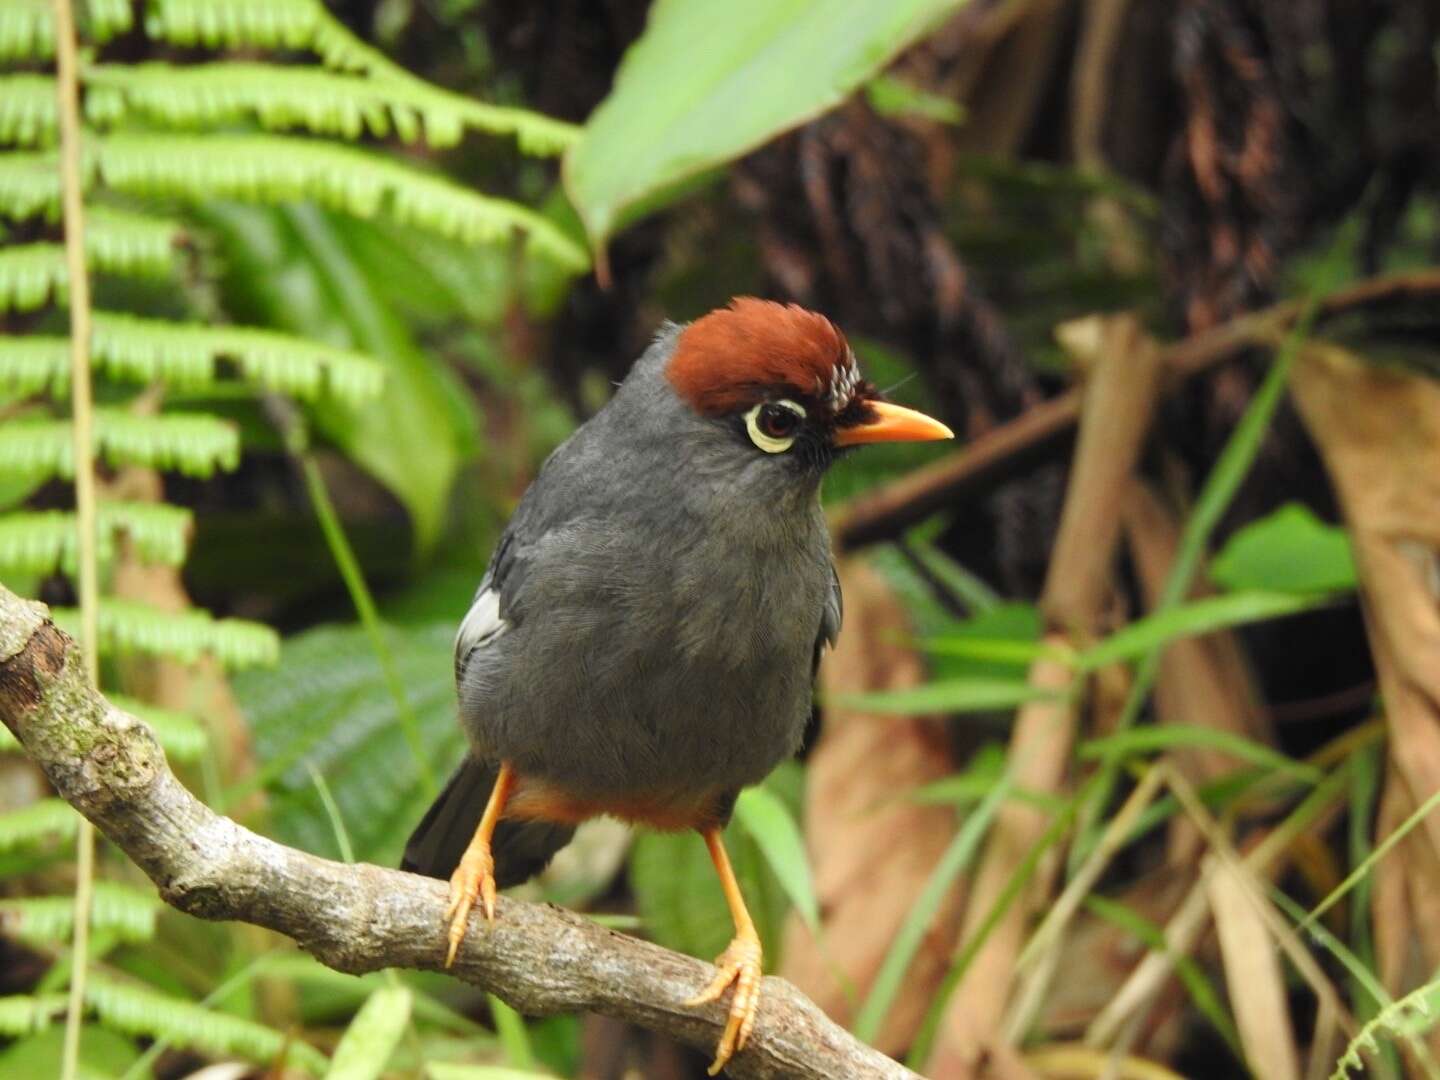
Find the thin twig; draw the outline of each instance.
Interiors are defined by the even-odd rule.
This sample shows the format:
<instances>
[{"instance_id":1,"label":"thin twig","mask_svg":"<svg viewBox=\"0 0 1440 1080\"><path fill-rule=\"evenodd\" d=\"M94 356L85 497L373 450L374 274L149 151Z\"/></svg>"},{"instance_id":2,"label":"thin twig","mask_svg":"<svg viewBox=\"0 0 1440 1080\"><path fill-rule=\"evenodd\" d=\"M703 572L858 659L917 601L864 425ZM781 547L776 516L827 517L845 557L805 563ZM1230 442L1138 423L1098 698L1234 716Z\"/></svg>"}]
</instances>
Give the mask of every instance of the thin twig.
<instances>
[{"instance_id":1,"label":"thin twig","mask_svg":"<svg viewBox=\"0 0 1440 1080\"><path fill-rule=\"evenodd\" d=\"M1073 388L1037 406L929 466L872 491L837 509L830 521L836 546L845 551L896 537L934 513L964 500L973 503L1040 461L1047 460L1068 441L1080 417L1081 391ZM1236 356L1246 348L1279 344L1304 311L1305 303L1293 301L1240 317L1162 349L1162 359L1167 375L1165 392L1173 392L1185 380ZM1418 300L1433 302L1440 293L1440 269L1425 270L1373 278L1336 291L1319 300L1318 318L1322 320L1357 309L1391 306Z\"/></svg>"},{"instance_id":2,"label":"thin twig","mask_svg":"<svg viewBox=\"0 0 1440 1080\"><path fill-rule=\"evenodd\" d=\"M55 31L57 62L57 105L60 133L60 166L70 322L73 451L77 530L78 588L86 679L91 687L98 687L98 584L92 394L90 365L91 307L86 263L77 49L72 0L55 0ZM94 829L87 820L78 828L71 973L61 1071L62 1080L72 1080L76 1076L88 964L90 916L93 897L95 846Z\"/></svg>"}]
</instances>

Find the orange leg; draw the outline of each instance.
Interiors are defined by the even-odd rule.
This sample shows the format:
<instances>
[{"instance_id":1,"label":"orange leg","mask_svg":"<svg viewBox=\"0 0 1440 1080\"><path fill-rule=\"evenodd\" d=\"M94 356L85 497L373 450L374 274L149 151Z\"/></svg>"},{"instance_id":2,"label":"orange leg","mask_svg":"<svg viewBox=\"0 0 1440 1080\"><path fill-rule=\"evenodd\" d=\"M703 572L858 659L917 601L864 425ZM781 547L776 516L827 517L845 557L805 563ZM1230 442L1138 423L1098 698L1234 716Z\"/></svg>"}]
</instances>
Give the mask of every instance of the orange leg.
<instances>
[{"instance_id":1,"label":"orange leg","mask_svg":"<svg viewBox=\"0 0 1440 1080\"><path fill-rule=\"evenodd\" d=\"M496 826L503 815L505 805L515 785L516 774L508 763L502 763L498 776L475 834L450 878L449 901L444 916L449 922L447 967L452 965L467 929L469 915L476 899L480 899L487 921L493 921L496 893L491 843Z\"/></svg>"},{"instance_id":2,"label":"orange leg","mask_svg":"<svg viewBox=\"0 0 1440 1080\"><path fill-rule=\"evenodd\" d=\"M724 846L720 829L712 826L701 830L720 881L735 927L735 938L716 961L717 975L699 994L684 1004L694 1006L717 1000L733 983L735 987L731 1002L728 1021L717 1048L715 1060L708 1070L712 1076L719 1072L735 1053L743 1049L753 1029L757 1011L762 973L761 968L762 950L757 931L749 914Z\"/></svg>"}]
</instances>

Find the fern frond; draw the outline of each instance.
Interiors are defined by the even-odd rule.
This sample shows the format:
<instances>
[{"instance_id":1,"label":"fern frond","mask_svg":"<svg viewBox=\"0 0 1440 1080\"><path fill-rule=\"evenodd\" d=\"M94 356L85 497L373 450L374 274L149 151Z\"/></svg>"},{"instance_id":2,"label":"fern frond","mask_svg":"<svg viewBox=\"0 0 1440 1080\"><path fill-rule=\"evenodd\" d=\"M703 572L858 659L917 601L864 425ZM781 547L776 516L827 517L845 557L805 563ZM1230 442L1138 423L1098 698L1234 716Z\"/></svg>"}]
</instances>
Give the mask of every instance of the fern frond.
<instances>
[{"instance_id":1,"label":"fern frond","mask_svg":"<svg viewBox=\"0 0 1440 1080\"><path fill-rule=\"evenodd\" d=\"M373 89L388 105L424 115L427 139L434 145L448 145L456 141L465 126L496 135L514 135L522 152L539 156L557 155L579 139L580 127L527 110L491 105L442 89L418 78L356 37L317 0L154 0L146 26L150 34L178 45L217 48L255 47L311 50L331 69L369 77ZM414 139L396 124L406 141ZM316 93L329 92L313 83Z\"/></svg>"},{"instance_id":2,"label":"fern frond","mask_svg":"<svg viewBox=\"0 0 1440 1080\"><path fill-rule=\"evenodd\" d=\"M231 669L274 663L279 657L279 637L265 624L232 618L216 619L203 609L193 608L178 612L165 611L136 601L107 598L100 603L98 647L102 656L137 653L168 657L191 663L209 654ZM78 633L79 612L72 608L52 608L51 614L57 626L74 636Z\"/></svg>"},{"instance_id":3,"label":"fern frond","mask_svg":"<svg viewBox=\"0 0 1440 1080\"><path fill-rule=\"evenodd\" d=\"M317 68L228 62L183 67L159 63L97 67L87 71L86 113L92 124L112 124L133 113L175 127L203 127L253 119L268 129L303 129L318 134L355 139L367 133L381 138L393 133L406 142L424 141L435 148L455 145L468 127L494 134L515 134L526 152L539 154L558 153L573 141L578 129L524 110L493 106L441 91L419 80L379 79ZM29 130L42 130L44 107L36 95L32 112L23 112Z\"/></svg>"},{"instance_id":4,"label":"fern frond","mask_svg":"<svg viewBox=\"0 0 1440 1080\"><path fill-rule=\"evenodd\" d=\"M111 465L145 465L202 478L211 476L217 468L231 470L238 465L240 447L237 428L229 422L204 414L165 414L158 416L139 416L117 408L95 409L94 427L97 452ZM0 426L0 471L29 477L44 476L72 477L74 467L71 422L63 420L19 418Z\"/></svg>"},{"instance_id":5,"label":"fern frond","mask_svg":"<svg viewBox=\"0 0 1440 1080\"><path fill-rule=\"evenodd\" d=\"M217 379L217 365L223 358L233 362L243 377L259 385L311 401L324 392L354 404L375 397L383 389L384 371L378 362L362 354L278 332L255 328L180 324L117 313L95 313L93 350L110 376L150 382L158 379L189 384L211 383Z\"/></svg>"},{"instance_id":6,"label":"fern frond","mask_svg":"<svg viewBox=\"0 0 1440 1080\"><path fill-rule=\"evenodd\" d=\"M119 694L112 693L107 695L109 701L118 708L141 720L149 726L157 741L170 759L181 762L194 762L204 754L209 742L209 734L199 719L184 712L162 708Z\"/></svg>"},{"instance_id":7,"label":"fern frond","mask_svg":"<svg viewBox=\"0 0 1440 1080\"><path fill-rule=\"evenodd\" d=\"M54 78L35 74L18 74L0 77L0 143L32 146L52 142L56 131L56 87ZM0 27L3 27L4 14L0 12Z\"/></svg>"},{"instance_id":8,"label":"fern frond","mask_svg":"<svg viewBox=\"0 0 1440 1080\"><path fill-rule=\"evenodd\" d=\"M187 230L185 224L177 220L132 212L106 206L90 206L85 209L85 244L87 255L95 268L105 272L120 274L163 274L170 269L175 250L184 242Z\"/></svg>"},{"instance_id":9,"label":"fern frond","mask_svg":"<svg viewBox=\"0 0 1440 1080\"><path fill-rule=\"evenodd\" d=\"M45 305L64 288L66 282L65 253L62 245L47 243L38 243L0 248L0 312L35 310Z\"/></svg>"},{"instance_id":10,"label":"fern frond","mask_svg":"<svg viewBox=\"0 0 1440 1080\"><path fill-rule=\"evenodd\" d=\"M67 997L62 992L36 995L14 995L0 997L0 1035L15 1038L42 1031L66 1011Z\"/></svg>"},{"instance_id":11,"label":"fern frond","mask_svg":"<svg viewBox=\"0 0 1440 1080\"><path fill-rule=\"evenodd\" d=\"M0 60L43 59L53 56L55 47L52 5L45 0L11 0L0 6Z\"/></svg>"},{"instance_id":12,"label":"fern frond","mask_svg":"<svg viewBox=\"0 0 1440 1080\"><path fill-rule=\"evenodd\" d=\"M1404 997L1389 1004L1367 1023L1349 1043L1331 1075L1330 1080L1346 1080L1352 1070L1364 1072L1362 1051L1379 1054L1378 1037L1383 1034L1407 1038L1423 1036L1435 1027L1440 1018L1440 977L1423 985Z\"/></svg>"},{"instance_id":13,"label":"fern frond","mask_svg":"<svg viewBox=\"0 0 1440 1080\"><path fill-rule=\"evenodd\" d=\"M57 220L59 196L58 159L51 152L14 152L0 155L0 214L14 219L24 219L43 214L48 220ZM87 184L93 179L93 162L87 162L82 165ZM0 4L0 19L7 9Z\"/></svg>"},{"instance_id":14,"label":"fern frond","mask_svg":"<svg viewBox=\"0 0 1440 1080\"><path fill-rule=\"evenodd\" d=\"M0 853L32 845L41 839L52 838L64 841L73 837L79 823L79 815L69 804L58 798L48 798L39 800L19 809L0 814ZM4 1021L0 1019L0 1032L6 1031ZM3 729L6 736L9 729ZM0 745L0 751L7 748Z\"/></svg>"},{"instance_id":15,"label":"fern frond","mask_svg":"<svg viewBox=\"0 0 1440 1080\"><path fill-rule=\"evenodd\" d=\"M0 6L0 60L43 59L53 57L55 50L55 35L52 4L44 0L5 0ZM132 27L133 17L130 0L86 0L83 10L87 35L93 41L103 41Z\"/></svg>"},{"instance_id":16,"label":"fern frond","mask_svg":"<svg viewBox=\"0 0 1440 1080\"><path fill-rule=\"evenodd\" d=\"M126 537L142 562L175 566L183 561L192 521L189 510L164 504L116 501L99 503L97 519L97 557L103 565L114 561L117 535ZM76 567L77 527L73 512L50 510L0 515L0 573L47 575L60 571L73 575Z\"/></svg>"},{"instance_id":17,"label":"fern frond","mask_svg":"<svg viewBox=\"0 0 1440 1080\"><path fill-rule=\"evenodd\" d=\"M548 219L519 203L485 196L399 161L350 147L287 136L118 134L93 141L91 160L104 183L117 191L201 200L219 198L275 203L308 199L364 219L385 212L399 222L468 243L490 243L507 241L517 229L526 234L529 246L577 274L589 266L587 250ZM54 212L59 192L55 156L49 152L0 154L0 211L18 217Z\"/></svg>"},{"instance_id":18,"label":"fern frond","mask_svg":"<svg viewBox=\"0 0 1440 1080\"><path fill-rule=\"evenodd\" d=\"M91 919L92 929L115 935L122 942L141 942L151 940L154 936L156 918L161 902L153 890L142 891L118 883L102 881L95 883ZM68 940L73 933L75 904L73 896L65 895L0 899L0 926L9 934L32 943L56 943Z\"/></svg>"},{"instance_id":19,"label":"fern frond","mask_svg":"<svg viewBox=\"0 0 1440 1080\"><path fill-rule=\"evenodd\" d=\"M192 389L213 384L221 378L220 361L229 360L243 377L257 384L310 401L325 393L356 404L374 397L383 389L384 371L378 362L361 354L273 331L254 328L179 324L116 313L96 312L93 319L92 362L113 379L167 383ZM65 391L71 374L67 338L31 336L0 339L0 387L21 394Z\"/></svg>"},{"instance_id":20,"label":"fern frond","mask_svg":"<svg viewBox=\"0 0 1440 1080\"><path fill-rule=\"evenodd\" d=\"M184 231L178 222L94 207L86 224L87 263L92 270L111 274L135 276L164 276L171 268L174 247ZM69 284L63 245L56 243L34 243L0 248L0 313L10 310L27 311L42 307L53 299L62 302Z\"/></svg>"},{"instance_id":21,"label":"fern frond","mask_svg":"<svg viewBox=\"0 0 1440 1080\"><path fill-rule=\"evenodd\" d=\"M127 1035L166 1039L174 1046L196 1050L213 1057L239 1057L260 1064L271 1064L284 1056L286 1061L319 1076L327 1067L327 1058L313 1047L254 1021L214 1011L201 1005L107 977L93 975L85 993L87 1001L105 1026Z\"/></svg>"}]
</instances>

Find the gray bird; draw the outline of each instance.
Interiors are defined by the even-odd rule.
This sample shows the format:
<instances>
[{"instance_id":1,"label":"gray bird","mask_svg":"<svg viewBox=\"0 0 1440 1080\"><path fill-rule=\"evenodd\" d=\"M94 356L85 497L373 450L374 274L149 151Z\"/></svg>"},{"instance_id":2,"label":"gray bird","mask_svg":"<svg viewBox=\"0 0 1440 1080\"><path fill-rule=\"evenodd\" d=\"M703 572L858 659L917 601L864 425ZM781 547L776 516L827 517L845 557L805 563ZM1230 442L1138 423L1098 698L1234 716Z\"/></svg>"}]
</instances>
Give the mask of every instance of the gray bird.
<instances>
[{"instance_id":1,"label":"gray bird","mask_svg":"<svg viewBox=\"0 0 1440 1080\"><path fill-rule=\"evenodd\" d=\"M496 889L519 883L542 869L584 820L601 814L666 830L698 829L707 843L734 920L736 936L717 962L718 974L689 1004L716 1000L734 983L729 1016L711 1073L744 1047L755 1020L761 974L761 947L720 838L739 793L796 752L809 714L816 665L841 628L841 598L818 494L824 472L841 451L864 442L950 438L950 429L923 414L880 400L841 333L823 316L792 306L743 297L687 326L665 325L610 401L551 455L519 503L456 637L455 664L461 721L470 751L406 845L403 868L450 880L448 959L452 964L476 900L493 920Z\"/></svg>"}]
</instances>

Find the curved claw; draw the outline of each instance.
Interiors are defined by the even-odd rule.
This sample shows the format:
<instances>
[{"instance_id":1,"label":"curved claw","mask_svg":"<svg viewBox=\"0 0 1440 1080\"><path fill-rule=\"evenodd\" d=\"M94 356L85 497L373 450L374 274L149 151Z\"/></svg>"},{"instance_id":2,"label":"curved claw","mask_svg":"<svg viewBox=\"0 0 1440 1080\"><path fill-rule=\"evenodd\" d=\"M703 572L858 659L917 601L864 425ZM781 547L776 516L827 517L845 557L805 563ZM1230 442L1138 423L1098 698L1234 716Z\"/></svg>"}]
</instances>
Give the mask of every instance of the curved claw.
<instances>
[{"instance_id":1,"label":"curved claw","mask_svg":"<svg viewBox=\"0 0 1440 1080\"><path fill-rule=\"evenodd\" d=\"M736 937L716 961L717 974L699 994L683 1003L688 1008L718 1000L730 986L734 985L727 1023L717 1047L715 1059L708 1071L712 1077L722 1070L734 1054L744 1048L753 1029L758 1009L762 972L761 968L762 952L759 942L749 937Z\"/></svg>"},{"instance_id":2,"label":"curved claw","mask_svg":"<svg viewBox=\"0 0 1440 1080\"><path fill-rule=\"evenodd\" d=\"M479 848L467 851L450 879L449 899L444 915L449 924L446 967L452 966L466 932L470 913L477 899L480 900L486 920L493 923L495 909L496 885L493 873L493 859L488 850Z\"/></svg>"}]
</instances>

